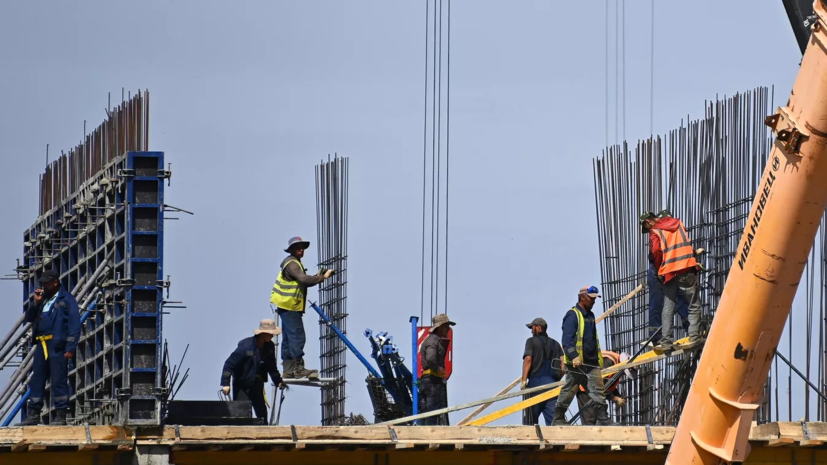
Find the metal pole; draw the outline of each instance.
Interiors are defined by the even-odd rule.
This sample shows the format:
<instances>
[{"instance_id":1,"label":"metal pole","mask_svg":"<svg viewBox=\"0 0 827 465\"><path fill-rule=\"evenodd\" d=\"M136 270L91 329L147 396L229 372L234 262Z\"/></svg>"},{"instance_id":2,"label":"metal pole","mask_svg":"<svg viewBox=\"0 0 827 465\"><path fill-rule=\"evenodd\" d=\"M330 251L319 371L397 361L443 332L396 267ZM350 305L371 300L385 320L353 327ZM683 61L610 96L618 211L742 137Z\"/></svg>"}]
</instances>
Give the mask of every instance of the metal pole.
<instances>
[{"instance_id":1,"label":"metal pole","mask_svg":"<svg viewBox=\"0 0 827 465\"><path fill-rule=\"evenodd\" d=\"M345 344L356 356L359 360L368 370L371 375L379 379L383 379L375 369L355 347L349 340L330 319L314 302L309 303L317 313ZM384 386L384 379L383 384Z\"/></svg>"},{"instance_id":2,"label":"metal pole","mask_svg":"<svg viewBox=\"0 0 827 465\"><path fill-rule=\"evenodd\" d=\"M26 402L29 397L30 393L30 389L27 390L2 424L3 427L8 427L14 417L19 411Z\"/></svg>"},{"instance_id":3,"label":"metal pole","mask_svg":"<svg viewBox=\"0 0 827 465\"><path fill-rule=\"evenodd\" d=\"M410 321L412 329L412 388L412 415L418 415L418 404L419 400L418 395L418 324L419 317L415 316L411 316L409 321ZM418 421L414 420L413 424L417 425Z\"/></svg>"}]
</instances>

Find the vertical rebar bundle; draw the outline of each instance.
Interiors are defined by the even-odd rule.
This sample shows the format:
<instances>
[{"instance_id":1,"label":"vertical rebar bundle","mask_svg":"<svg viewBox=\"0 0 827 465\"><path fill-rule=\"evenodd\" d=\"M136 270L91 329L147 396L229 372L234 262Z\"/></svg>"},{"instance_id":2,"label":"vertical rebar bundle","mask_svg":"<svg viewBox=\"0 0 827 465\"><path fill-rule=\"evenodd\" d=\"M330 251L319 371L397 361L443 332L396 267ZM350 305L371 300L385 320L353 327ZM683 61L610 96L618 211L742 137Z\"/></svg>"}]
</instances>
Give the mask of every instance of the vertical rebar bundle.
<instances>
[{"instance_id":1,"label":"vertical rebar bundle","mask_svg":"<svg viewBox=\"0 0 827 465\"><path fill-rule=\"evenodd\" d=\"M325 314L343 333L347 334L347 314L346 303L347 281L347 233L348 207L348 179L349 163L348 158L336 156L332 159L315 166L318 259L320 269L334 269L334 275L322 283L319 292L319 306ZM336 379L333 383L325 384L321 389L322 425L339 425L345 421L346 379L346 348L342 340L320 319L320 343L321 377Z\"/></svg>"},{"instance_id":2,"label":"vertical rebar bundle","mask_svg":"<svg viewBox=\"0 0 827 465\"><path fill-rule=\"evenodd\" d=\"M44 173L40 177L40 212L41 216L61 204L80 189L84 183L110 164L114 159L129 151L148 151L149 127L149 91L139 91L135 95L124 98L122 104L113 109L107 105L107 119L89 134L85 134L85 121L83 139L77 146L48 163Z\"/></svg>"},{"instance_id":3,"label":"vertical rebar bundle","mask_svg":"<svg viewBox=\"0 0 827 465\"><path fill-rule=\"evenodd\" d=\"M758 88L725 99L705 103L705 115L699 120L681 122L681 126L665 135L639 141L633 150L626 144L608 147L602 156L594 161L595 192L602 278L606 308L614 304L640 283L645 283L648 264L648 235L641 233L639 222L640 213L667 209L684 223L695 248L704 247L708 253L700 259L706 269L699 275L703 307L702 330L708 329L720 299L772 142L772 133L765 125L765 117L772 113L770 90ZM627 424L676 425L697 363L697 354L685 354L640 368L637 379L624 381L622 388L630 401L617 421ZM649 290L633 298L606 320L606 341L610 351L634 353L649 336ZM805 378L809 377L814 308L812 296L815 286L814 250L807 273L807 361ZM778 405L773 416L771 391L778 392L778 375L768 379L765 401L756 419L763 422L779 420ZM819 327L819 386L825 386L824 334L823 324ZM685 337L680 318L676 314L674 338ZM822 231L818 245L823 263L827 240ZM809 408L810 389L805 383L806 412ZM824 321L824 298L820 302L820 321ZM819 419L824 418L824 405L819 403ZM790 372L794 363L790 346ZM823 290L825 277L819 272ZM792 402L787 408L792 419Z\"/></svg>"}]
</instances>

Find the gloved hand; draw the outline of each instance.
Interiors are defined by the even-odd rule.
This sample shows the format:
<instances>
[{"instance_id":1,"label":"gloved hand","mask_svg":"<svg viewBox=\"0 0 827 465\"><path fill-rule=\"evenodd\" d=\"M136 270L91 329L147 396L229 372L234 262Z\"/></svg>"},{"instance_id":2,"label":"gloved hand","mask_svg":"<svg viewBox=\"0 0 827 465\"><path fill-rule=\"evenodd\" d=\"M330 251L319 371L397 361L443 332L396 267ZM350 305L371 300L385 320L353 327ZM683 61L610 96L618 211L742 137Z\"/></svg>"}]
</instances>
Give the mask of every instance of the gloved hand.
<instances>
[{"instance_id":1,"label":"gloved hand","mask_svg":"<svg viewBox=\"0 0 827 465\"><path fill-rule=\"evenodd\" d=\"M229 395L230 393L230 386L224 386L223 385L222 390L225 395Z\"/></svg>"},{"instance_id":2,"label":"gloved hand","mask_svg":"<svg viewBox=\"0 0 827 465\"><path fill-rule=\"evenodd\" d=\"M520 388L522 390L526 389L527 385L527 380L522 380Z\"/></svg>"},{"instance_id":3,"label":"gloved hand","mask_svg":"<svg viewBox=\"0 0 827 465\"><path fill-rule=\"evenodd\" d=\"M572 361L572 365L576 368L583 364L580 356L576 356Z\"/></svg>"},{"instance_id":4,"label":"gloved hand","mask_svg":"<svg viewBox=\"0 0 827 465\"><path fill-rule=\"evenodd\" d=\"M623 397L615 396L614 399L615 404L620 407L622 407L626 404L626 400Z\"/></svg>"}]
</instances>

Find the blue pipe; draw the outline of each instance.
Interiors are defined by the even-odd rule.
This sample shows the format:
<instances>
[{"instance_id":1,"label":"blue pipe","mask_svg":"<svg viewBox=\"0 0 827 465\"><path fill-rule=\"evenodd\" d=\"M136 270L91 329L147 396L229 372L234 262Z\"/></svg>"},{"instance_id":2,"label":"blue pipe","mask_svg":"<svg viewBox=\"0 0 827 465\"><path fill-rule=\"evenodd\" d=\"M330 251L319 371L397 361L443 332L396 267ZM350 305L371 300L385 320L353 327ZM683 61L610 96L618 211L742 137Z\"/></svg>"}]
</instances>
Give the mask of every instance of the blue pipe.
<instances>
[{"instance_id":1,"label":"blue pipe","mask_svg":"<svg viewBox=\"0 0 827 465\"><path fill-rule=\"evenodd\" d=\"M372 376L381 380L384 386L384 379L360 352L353 345L349 340L329 318L324 313L316 304L311 302L310 304L319 315L325 322L347 346L367 369Z\"/></svg>"},{"instance_id":2,"label":"blue pipe","mask_svg":"<svg viewBox=\"0 0 827 465\"><path fill-rule=\"evenodd\" d=\"M418 350L418 317L414 316L411 316L409 321L411 322L412 330L412 385L411 389L413 398L412 399L412 415L418 415ZM414 420L413 424L418 425L418 420Z\"/></svg>"},{"instance_id":3,"label":"blue pipe","mask_svg":"<svg viewBox=\"0 0 827 465\"><path fill-rule=\"evenodd\" d=\"M2 427L8 427L12 420L17 414L25 403L29 397L30 393L30 389L27 390L9 414L2 424Z\"/></svg>"},{"instance_id":4,"label":"blue pipe","mask_svg":"<svg viewBox=\"0 0 827 465\"><path fill-rule=\"evenodd\" d=\"M28 399L30 395L30 387L24 394L12 410L4 421L1 426L6 428L10 424L12 420L17 414ZM93 310L96 304L96 299L88 305L88 310L82 315L80 319L80 323L83 324L88 317L92 314L92 310Z\"/></svg>"}]
</instances>

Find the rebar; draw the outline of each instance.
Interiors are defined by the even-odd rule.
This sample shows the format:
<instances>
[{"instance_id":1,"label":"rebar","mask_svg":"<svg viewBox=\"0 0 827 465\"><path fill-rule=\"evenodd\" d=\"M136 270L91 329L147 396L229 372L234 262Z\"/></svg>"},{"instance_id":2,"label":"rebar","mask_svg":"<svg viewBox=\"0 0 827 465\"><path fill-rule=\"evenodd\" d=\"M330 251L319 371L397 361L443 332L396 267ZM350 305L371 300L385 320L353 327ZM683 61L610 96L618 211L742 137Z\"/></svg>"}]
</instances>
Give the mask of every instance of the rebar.
<instances>
[{"instance_id":1,"label":"rebar","mask_svg":"<svg viewBox=\"0 0 827 465\"><path fill-rule=\"evenodd\" d=\"M333 270L334 274L320 285L318 305L324 313L343 333L347 335L347 258L348 186L349 158L335 156L315 166L316 182L317 247L320 273L326 270ZM345 421L346 379L346 360L347 350L344 343L324 321L320 318L320 348L321 378L331 378L335 381L321 385L322 425L338 425Z\"/></svg>"},{"instance_id":2,"label":"rebar","mask_svg":"<svg viewBox=\"0 0 827 465\"><path fill-rule=\"evenodd\" d=\"M705 102L703 118L696 120L684 119L677 129L639 141L632 149L627 142L609 147L593 162L601 271L605 308L610 307L637 285L646 281L648 265L648 235L642 234L638 221L642 212L670 209L672 216L682 220L695 248L704 247L708 253L700 259L706 270L699 274L702 305L702 330L708 328L721 297L726 279L772 142L772 132L764 125L764 119L770 112L770 89L762 87L726 98ZM624 381L621 385L629 405L616 420L624 424L676 425L695 369L698 354L683 354L640 369L636 379ZM610 351L635 353L641 341L647 340L649 328L649 289L626 303L605 321L606 346ZM770 404L764 403L758 413L758 419L768 422L771 415ZM674 338L685 336L679 316L676 315Z\"/></svg>"}]
</instances>

